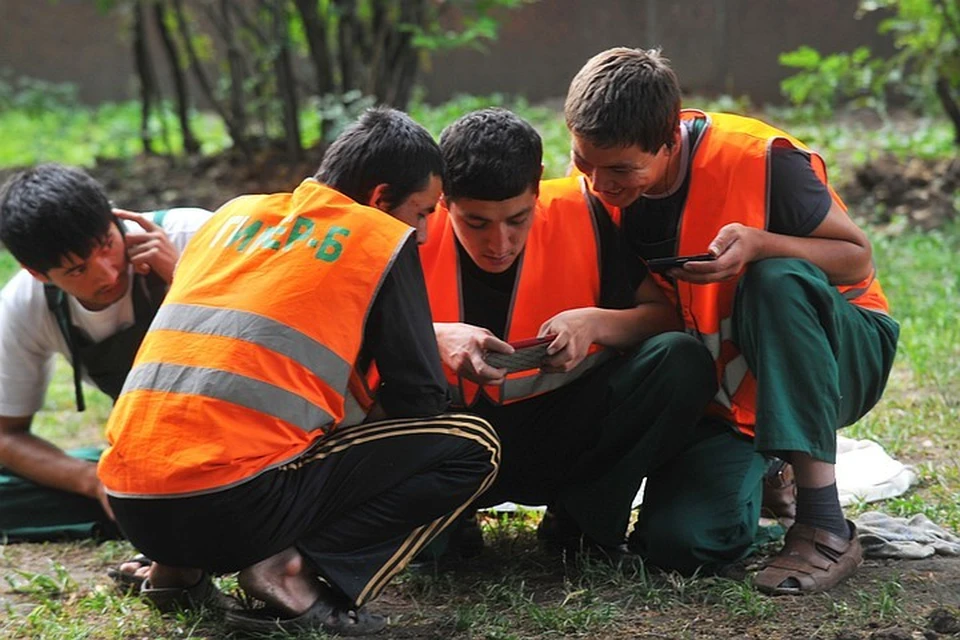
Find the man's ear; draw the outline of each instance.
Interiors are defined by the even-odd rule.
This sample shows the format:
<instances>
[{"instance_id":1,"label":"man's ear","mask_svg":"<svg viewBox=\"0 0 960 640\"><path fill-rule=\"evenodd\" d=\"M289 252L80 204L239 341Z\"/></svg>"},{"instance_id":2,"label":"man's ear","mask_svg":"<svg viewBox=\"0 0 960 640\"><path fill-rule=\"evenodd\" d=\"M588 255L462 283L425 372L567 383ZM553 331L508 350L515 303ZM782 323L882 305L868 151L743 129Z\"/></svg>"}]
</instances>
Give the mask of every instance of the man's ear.
<instances>
[{"instance_id":1,"label":"man's ear","mask_svg":"<svg viewBox=\"0 0 960 640\"><path fill-rule=\"evenodd\" d=\"M49 283L50 279L45 274L25 266L21 264L21 267L29 273L33 277L39 281L43 283Z\"/></svg>"},{"instance_id":2,"label":"man's ear","mask_svg":"<svg viewBox=\"0 0 960 640\"><path fill-rule=\"evenodd\" d=\"M541 163L540 169L537 178L537 180L533 188L534 196L539 197L539 189L540 181L543 179L544 165Z\"/></svg>"},{"instance_id":3,"label":"man's ear","mask_svg":"<svg viewBox=\"0 0 960 640\"><path fill-rule=\"evenodd\" d=\"M378 209L388 213L386 193L389 186L387 183L380 183L373 188L368 199L367 205Z\"/></svg>"},{"instance_id":4,"label":"man's ear","mask_svg":"<svg viewBox=\"0 0 960 640\"><path fill-rule=\"evenodd\" d=\"M682 141L682 137L681 130L679 124L674 134L673 140L670 149L671 152L677 149L679 149Z\"/></svg>"}]
</instances>

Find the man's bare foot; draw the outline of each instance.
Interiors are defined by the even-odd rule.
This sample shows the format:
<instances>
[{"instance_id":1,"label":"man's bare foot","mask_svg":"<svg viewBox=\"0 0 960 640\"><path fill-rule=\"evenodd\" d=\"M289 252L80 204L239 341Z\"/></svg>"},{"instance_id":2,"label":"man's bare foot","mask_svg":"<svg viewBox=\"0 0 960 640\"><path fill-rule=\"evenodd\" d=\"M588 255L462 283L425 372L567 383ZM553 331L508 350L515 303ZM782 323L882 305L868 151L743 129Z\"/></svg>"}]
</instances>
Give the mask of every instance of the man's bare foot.
<instances>
[{"instance_id":1,"label":"man's bare foot","mask_svg":"<svg viewBox=\"0 0 960 640\"><path fill-rule=\"evenodd\" d=\"M163 588L172 587L190 587L196 585L204 575L200 569L190 568L173 567L153 562L149 562L142 555L137 558L120 564L115 573L126 576L125 581L130 584L140 583L148 579L153 587Z\"/></svg>"},{"instance_id":2,"label":"man's bare foot","mask_svg":"<svg viewBox=\"0 0 960 640\"><path fill-rule=\"evenodd\" d=\"M129 561L121 563L115 570L111 569L109 573L111 577L117 580L120 575L124 576L124 582L133 583L140 583L148 577L152 563L145 556L140 555Z\"/></svg>"},{"instance_id":3,"label":"man's bare foot","mask_svg":"<svg viewBox=\"0 0 960 640\"><path fill-rule=\"evenodd\" d=\"M239 585L246 593L291 616L297 616L307 611L323 594L316 576L306 565L302 555L292 547L242 570L238 576Z\"/></svg>"}]
</instances>

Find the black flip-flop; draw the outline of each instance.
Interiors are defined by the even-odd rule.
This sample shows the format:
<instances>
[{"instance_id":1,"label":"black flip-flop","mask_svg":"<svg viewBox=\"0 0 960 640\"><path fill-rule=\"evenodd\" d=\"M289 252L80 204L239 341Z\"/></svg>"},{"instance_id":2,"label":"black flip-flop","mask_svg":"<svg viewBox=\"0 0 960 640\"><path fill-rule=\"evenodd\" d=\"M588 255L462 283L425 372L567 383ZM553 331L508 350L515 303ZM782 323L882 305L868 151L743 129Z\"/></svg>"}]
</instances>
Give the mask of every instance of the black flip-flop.
<instances>
[{"instance_id":1,"label":"black flip-flop","mask_svg":"<svg viewBox=\"0 0 960 640\"><path fill-rule=\"evenodd\" d=\"M328 591L325 595L320 596L307 611L298 616L290 617L270 607L230 611L226 612L224 620L226 627L233 631L249 634L267 634L281 632L292 634L303 631L317 631L344 636L359 636L377 634L387 626L387 617L378 614L370 613L364 606L357 609L340 607L335 604L338 600L332 592Z\"/></svg>"},{"instance_id":2,"label":"black flip-flop","mask_svg":"<svg viewBox=\"0 0 960 640\"><path fill-rule=\"evenodd\" d=\"M117 589L122 595L133 595L139 593L146 578L145 576L140 576L133 572L121 571L121 565L135 563L139 568L148 567L152 564L152 560L143 554L139 554L132 558L121 562L118 566L109 568L106 573L114 582Z\"/></svg>"}]
</instances>

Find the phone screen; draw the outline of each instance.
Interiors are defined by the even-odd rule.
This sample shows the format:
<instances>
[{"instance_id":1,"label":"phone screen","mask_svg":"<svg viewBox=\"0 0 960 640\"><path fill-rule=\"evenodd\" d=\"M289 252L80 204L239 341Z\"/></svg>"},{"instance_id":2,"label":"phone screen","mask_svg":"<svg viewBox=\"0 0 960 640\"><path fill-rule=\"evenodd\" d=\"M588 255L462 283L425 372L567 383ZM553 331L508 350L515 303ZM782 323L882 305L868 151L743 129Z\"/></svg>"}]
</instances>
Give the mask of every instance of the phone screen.
<instances>
[{"instance_id":1,"label":"phone screen","mask_svg":"<svg viewBox=\"0 0 960 640\"><path fill-rule=\"evenodd\" d=\"M522 371L539 368L547 355L547 349L549 345L556 337L555 335L541 337L509 342L516 349L511 355L498 352L487 352L484 359L486 363L497 368L502 368L510 372Z\"/></svg>"}]
</instances>

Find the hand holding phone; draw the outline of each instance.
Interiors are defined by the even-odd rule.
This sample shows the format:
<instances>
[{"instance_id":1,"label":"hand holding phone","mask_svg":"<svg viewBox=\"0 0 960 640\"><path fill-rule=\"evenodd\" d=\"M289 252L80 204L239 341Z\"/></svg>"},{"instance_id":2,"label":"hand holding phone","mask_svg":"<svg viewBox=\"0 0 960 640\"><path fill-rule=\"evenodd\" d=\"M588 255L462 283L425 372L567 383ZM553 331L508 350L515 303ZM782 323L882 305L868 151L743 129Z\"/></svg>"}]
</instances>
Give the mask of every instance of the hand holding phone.
<instances>
[{"instance_id":1,"label":"hand holding phone","mask_svg":"<svg viewBox=\"0 0 960 640\"><path fill-rule=\"evenodd\" d=\"M506 369L508 373L539 368L547 355L547 348L557 335L549 335L541 337L522 340L508 343L516 350L511 354L489 351L485 354L484 361L489 365L497 368Z\"/></svg>"},{"instance_id":2,"label":"hand holding phone","mask_svg":"<svg viewBox=\"0 0 960 640\"><path fill-rule=\"evenodd\" d=\"M647 261L647 267L650 272L657 273L663 273L673 268L680 268L688 262L712 261L716 259L715 255L708 253L686 256L678 256L652 259Z\"/></svg>"}]
</instances>

